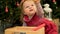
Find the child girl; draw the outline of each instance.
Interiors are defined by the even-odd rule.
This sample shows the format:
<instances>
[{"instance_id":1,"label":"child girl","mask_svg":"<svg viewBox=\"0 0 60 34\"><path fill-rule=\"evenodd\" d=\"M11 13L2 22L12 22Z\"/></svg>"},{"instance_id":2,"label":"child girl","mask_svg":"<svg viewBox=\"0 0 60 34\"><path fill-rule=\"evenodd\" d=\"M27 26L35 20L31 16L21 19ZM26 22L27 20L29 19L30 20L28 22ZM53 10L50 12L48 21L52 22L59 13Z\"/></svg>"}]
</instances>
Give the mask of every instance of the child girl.
<instances>
[{"instance_id":1,"label":"child girl","mask_svg":"<svg viewBox=\"0 0 60 34\"><path fill-rule=\"evenodd\" d=\"M58 34L56 25L51 21L50 21L47 19L39 17L38 12L39 12L35 2L31 0L25 0L21 3L20 7L21 5L20 9L21 7L24 17L23 19L27 26L38 26L42 24L45 24L45 34ZM40 12L40 14L41 16L43 12ZM42 10L41 8L40 10Z\"/></svg>"}]
</instances>

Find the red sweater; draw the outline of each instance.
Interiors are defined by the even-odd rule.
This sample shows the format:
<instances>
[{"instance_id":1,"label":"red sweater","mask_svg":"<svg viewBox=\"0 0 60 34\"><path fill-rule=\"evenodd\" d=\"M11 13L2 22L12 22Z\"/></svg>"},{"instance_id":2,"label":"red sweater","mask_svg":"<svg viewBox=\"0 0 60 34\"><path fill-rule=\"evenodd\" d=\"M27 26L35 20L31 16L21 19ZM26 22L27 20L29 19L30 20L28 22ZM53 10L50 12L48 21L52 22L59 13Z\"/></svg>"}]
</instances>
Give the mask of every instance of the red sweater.
<instances>
[{"instance_id":1,"label":"red sweater","mask_svg":"<svg viewBox=\"0 0 60 34\"><path fill-rule=\"evenodd\" d=\"M45 24L45 34L58 34L57 28L55 24L51 21L48 20L44 18L41 18L36 15L34 15L30 21L28 17L29 16L24 16L24 21L26 22L27 26L38 26L42 24Z\"/></svg>"}]
</instances>

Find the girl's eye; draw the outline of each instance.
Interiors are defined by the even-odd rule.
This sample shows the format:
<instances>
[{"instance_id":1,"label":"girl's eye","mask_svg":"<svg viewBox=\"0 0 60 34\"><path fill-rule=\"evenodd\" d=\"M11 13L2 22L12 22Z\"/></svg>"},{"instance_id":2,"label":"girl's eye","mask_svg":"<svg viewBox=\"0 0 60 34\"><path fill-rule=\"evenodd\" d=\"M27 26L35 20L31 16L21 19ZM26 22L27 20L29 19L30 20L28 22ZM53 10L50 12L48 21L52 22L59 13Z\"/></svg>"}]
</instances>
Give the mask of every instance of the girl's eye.
<instances>
[{"instance_id":1,"label":"girl's eye","mask_svg":"<svg viewBox=\"0 0 60 34\"><path fill-rule=\"evenodd\" d=\"M27 9L29 6L26 6Z\"/></svg>"},{"instance_id":2,"label":"girl's eye","mask_svg":"<svg viewBox=\"0 0 60 34\"><path fill-rule=\"evenodd\" d=\"M30 5L33 6L35 5Z\"/></svg>"}]
</instances>

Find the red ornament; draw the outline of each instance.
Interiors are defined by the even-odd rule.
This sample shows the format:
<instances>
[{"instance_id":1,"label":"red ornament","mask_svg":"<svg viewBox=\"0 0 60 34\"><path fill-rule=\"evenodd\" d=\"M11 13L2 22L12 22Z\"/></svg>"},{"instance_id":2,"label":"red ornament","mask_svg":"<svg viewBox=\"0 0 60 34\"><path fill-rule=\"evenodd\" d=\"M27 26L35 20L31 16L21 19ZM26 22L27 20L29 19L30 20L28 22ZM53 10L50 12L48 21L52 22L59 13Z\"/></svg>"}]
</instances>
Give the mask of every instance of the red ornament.
<instances>
[{"instance_id":1,"label":"red ornament","mask_svg":"<svg viewBox=\"0 0 60 34\"><path fill-rule=\"evenodd\" d=\"M16 5L19 6L19 4L20 3L16 2Z\"/></svg>"},{"instance_id":2,"label":"red ornament","mask_svg":"<svg viewBox=\"0 0 60 34\"><path fill-rule=\"evenodd\" d=\"M6 6L5 11L7 14L8 11L8 7Z\"/></svg>"},{"instance_id":3,"label":"red ornament","mask_svg":"<svg viewBox=\"0 0 60 34\"><path fill-rule=\"evenodd\" d=\"M57 2L54 0L53 0L53 2Z\"/></svg>"}]
</instances>

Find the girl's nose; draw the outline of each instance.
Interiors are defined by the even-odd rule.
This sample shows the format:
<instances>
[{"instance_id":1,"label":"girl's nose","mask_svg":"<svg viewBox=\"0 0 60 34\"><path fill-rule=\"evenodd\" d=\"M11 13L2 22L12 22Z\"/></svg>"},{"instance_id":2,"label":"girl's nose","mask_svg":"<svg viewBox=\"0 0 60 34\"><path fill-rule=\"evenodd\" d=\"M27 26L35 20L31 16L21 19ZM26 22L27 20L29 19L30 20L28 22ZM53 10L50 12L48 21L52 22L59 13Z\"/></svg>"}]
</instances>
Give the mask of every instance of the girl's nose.
<instances>
[{"instance_id":1,"label":"girl's nose","mask_svg":"<svg viewBox=\"0 0 60 34\"><path fill-rule=\"evenodd\" d=\"M28 8L31 9L33 7L31 6Z\"/></svg>"}]
</instances>

